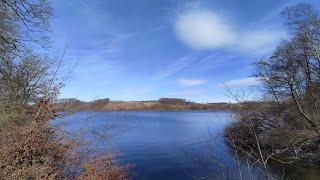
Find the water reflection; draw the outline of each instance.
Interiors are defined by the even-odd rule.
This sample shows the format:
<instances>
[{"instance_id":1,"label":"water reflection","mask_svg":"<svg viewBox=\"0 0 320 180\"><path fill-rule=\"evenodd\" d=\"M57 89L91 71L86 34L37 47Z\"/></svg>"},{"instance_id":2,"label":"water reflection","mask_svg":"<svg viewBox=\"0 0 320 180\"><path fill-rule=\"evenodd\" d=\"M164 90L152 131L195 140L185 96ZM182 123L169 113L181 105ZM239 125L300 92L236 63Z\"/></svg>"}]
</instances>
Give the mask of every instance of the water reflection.
<instances>
[{"instance_id":1,"label":"water reflection","mask_svg":"<svg viewBox=\"0 0 320 180\"><path fill-rule=\"evenodd\" d=\"M224 140L220 135L226 125L233 121L232 116L234 112L226 111L131 111L118 111L114 112L106 111L93 111L89 112L78 112L63 119L53 121L54 124L60 124L63 130L75 134L80 131L84 131L84 138L92 143L89 145L99 151L104 151L109 150L115 152L120 152L124 154L119 161L128 162L135 165L132 171L136 174L133 179L192 179L196 178L239 179L238 169L232 152ZM257 169L248 170L247 165L243 161L240 168L245 179L264 179Z\"/></svg>"}]
</instances>

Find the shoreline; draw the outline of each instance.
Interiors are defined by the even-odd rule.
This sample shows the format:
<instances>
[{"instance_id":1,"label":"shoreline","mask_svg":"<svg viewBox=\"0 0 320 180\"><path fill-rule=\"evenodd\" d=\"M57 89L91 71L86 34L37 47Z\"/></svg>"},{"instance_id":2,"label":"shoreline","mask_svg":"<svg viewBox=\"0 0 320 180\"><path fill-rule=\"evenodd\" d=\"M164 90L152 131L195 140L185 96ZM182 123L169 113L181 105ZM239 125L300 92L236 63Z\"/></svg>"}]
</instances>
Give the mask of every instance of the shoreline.
<instances>
[{"instance_id":1,"label":"shoreline","mask_svg":"<svg viewBox=\"0 0 320 180\"><path fill-rule=\"evenodd\" d=\"M141 101L112 101L109 99L99 99L94 101L88 102L83 102L72 98L69 102L65 100L61 102L52 103L52 105L55 109L64 110L80 111L93 110L121 111L174 111L197 110L236 110L240 109L243 105L238 103L228 103L224 102L210 103L197 103L188 101L184 99L170 98L160 98L159 100Z\"/></svg>"}]
</instances>

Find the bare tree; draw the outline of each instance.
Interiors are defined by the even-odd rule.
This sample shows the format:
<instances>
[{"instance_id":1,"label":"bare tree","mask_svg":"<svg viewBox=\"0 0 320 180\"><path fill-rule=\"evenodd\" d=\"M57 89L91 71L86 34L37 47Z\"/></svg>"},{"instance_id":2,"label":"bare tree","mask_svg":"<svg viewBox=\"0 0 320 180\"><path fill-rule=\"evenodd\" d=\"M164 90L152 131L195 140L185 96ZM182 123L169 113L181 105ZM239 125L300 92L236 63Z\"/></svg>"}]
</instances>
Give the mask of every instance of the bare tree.
<instances>
[{"instance_id":1,"label":"bare tree","mask_svg":"<svg viewBox=\"0 0 320 180\"><path fill-rule=\"evenodd\" d=\"M264 97L262 101L248 103L250 102L242 101L242 96L238 94L232 96L238 101L242 108L237 114L237 121L227 128L225 135L235 153L239 153L248 158L251 165L257 164L261 166L268 177L272 177L270 162L276 162L282 165L298 161L307 162L311 162L318 161L317 157L320 149L312 148L315 144L319 144L318 140L320 133L320 111L319 107L320 99L320 18L316 11L310 5L304 4L299 4L294 6L284 9L282 13L286 21L286 25L291 36L291 38L281 43L269 58L261 60L257 63L257 75L263 83Z\"/></svg>"},{"instance_id":2,"label":"bare tree","mask_svg":"<svg viewBox=\"0 0 320 180\"><path fill-rule=\"evenodd\" d=\"M51 7L48 1L44 0L0 0L0 109L0 177L6 179L53 179L61 176L61 168L65 162L65 154L73 144L55 138L55 129L48 125L48 121L55 116L55 112L50 106L49 101L56 96L61 85L56 78L57 67L55 65L55 61L44 53L45 48L50 45L47 36L49 29L49 22L51 15Z\"/></svg>"},{"instance_id":3,"label":"bare tree","mask_svg":"<svg viewBox=\"0 0 320 180\"><path fill-rule=\"evenodd\" d=\"M317 13L313 10L311 6L305 4L301 4L290 8L286 8L283 12L286 18L288 27L293 37L291 40L286 41L281 44L270 58L266 60L261 60L258 64L258 76L263 77L267 91L276 101L280 101L287 104L287 109L292 111L298 111L300 115L310 127L314 131L319 134L320 113L319 109L320 97L320 46L320 19Z\"/></svg>"},{"instance_id":4,"label":"bare tree","mask_svg":"<svg viewBox=\"0 0 320 180\"><path fill-rule=\"evenodd\" d=\"M26 53L32 53L34 48L38 48L49 47L50 43L49 38L47 34L50 29L50 24L49 24L52 13L52 9L50 3L46 0L0 0L0 52L1 58L8 58L9 55L12 58L17 58L13 56L19 56Z\"/></svg>"}]
</instances>

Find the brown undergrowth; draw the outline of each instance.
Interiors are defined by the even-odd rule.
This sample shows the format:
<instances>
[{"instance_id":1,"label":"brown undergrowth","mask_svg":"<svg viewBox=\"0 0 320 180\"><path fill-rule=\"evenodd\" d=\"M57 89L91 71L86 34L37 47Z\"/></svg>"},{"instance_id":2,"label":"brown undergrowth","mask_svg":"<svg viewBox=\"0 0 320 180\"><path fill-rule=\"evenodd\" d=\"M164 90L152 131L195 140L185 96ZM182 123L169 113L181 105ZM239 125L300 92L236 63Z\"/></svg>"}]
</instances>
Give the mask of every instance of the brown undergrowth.
<instances>
[{"instance_id":1,"label":"brown undergrowth","mask_svg":"<svg viewBox=\"0 0 320 180\"><path fill-rule=\"evenodd\" d=\"M46 0L0 0L0 179L75 179L80 178L79 174L87 174L90 179L91 175L98 179L105 179L119 177L118 179L123 179L127 178L127 169L116 163L116 158L109 158L101 160L95 159L87 160L88 154L80 153L77 148L83 143L81 138L69 138L66 134L50 124L51 119L54 119L58 114L52 104L53 100L56 99L66 77L62 77L60 70L63 65L63 59L66 50L65 48L61 56L55 56L50 52L51 42L49 34L50 30L50 22L52 15L52 7L50 1ZM98 176L91 174L97 167L101 174L113 174L113 176ZM99 166L90 167L95 160ZM121 169L121 171L115 171L115 169Z\"/></svg>"}]
</instances>

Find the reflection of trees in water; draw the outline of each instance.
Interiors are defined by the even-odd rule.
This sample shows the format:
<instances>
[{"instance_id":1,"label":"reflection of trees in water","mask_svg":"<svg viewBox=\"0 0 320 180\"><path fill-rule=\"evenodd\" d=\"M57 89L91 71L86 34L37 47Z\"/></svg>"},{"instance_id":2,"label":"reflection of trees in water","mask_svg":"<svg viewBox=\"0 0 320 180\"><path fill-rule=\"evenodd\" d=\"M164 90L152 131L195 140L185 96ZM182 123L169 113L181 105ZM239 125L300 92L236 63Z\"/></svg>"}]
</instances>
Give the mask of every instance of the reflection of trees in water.
<instances>
[{"instance_id":1,"label":"reflection of trees in water","mask_svg":"<svg viewBox=\"0 0 320 180\"><path fill-rule=\"evenodd\" d=\"M115 151L110 147L112 143L112 138L119 134L126 131L128 128L119 117L116 121L113 116L102 116L103 114L93 111L86 111L84 112L78 112L71 115L60 122L58 122L58 127L68 127L59 133L64 135L71 138L76 143L75 150L66 155L71 159L69 167L66 171L70 177L78 177L81 179L113 179L115 178L120 180L125 179L130 179L129 169L133 166L130 164L119 164L118 159L124 154ZM69 118L73 122L68 125L68 119L66 123L65 120Z\"/></svg>"},{"instance_id":2,"label":"reflection of trees in water","mask_svg":"<svg viewBox=\"0 0 320 180\"><path fill-rule=\"evenodd\" d=\"M194 165L202 169L206 176L198 176L187 171L185 172L191 177L197 179L282 179L286 177L285 165L291 162L286 162L277 157L277 153L276 150L269 152L264 151L261 147L261 142L257 135L256 130L253 126L253 124L248 121L248 125L244 131L250 133L250 139L254 138L256 140L247 149L241 146L236 142L238 133L231 133L225 129L222 133L208 130L208 139L200 143L204 145L200 149L201 152L199 154L199 147L197 147L193 150L183 150L187 157L191 159ZM230 120L224 118L222 120L234 123L237 115L232 113L225 116Z\"/></svg>"},{"instance_id":3,"label":"reflection of trees in water","mask_svg":"<svg viewBox=\"0 0 320 180\"><path fill-rule=\"evenodd\" d=\"M240 152L239 148L234 144L228 140L221 134L210 134L210 140L203 143L203 148L201 149L201 153L196 153L191 151L184 151L187 157L191 159L194 165L202 169L206 176L197 176L193 174L186 171L189 176L196 179L277 179L279 176L275 172L271 171L266 172L264 168L259 161L259 159L254 159ZM198 156L200 154L203 156Z\"/></svg>"},{"instance_id":4,"label":"reflection of trees in water","mask_svg":"<svg viewBox=\"0 0 320 180\"><path fill-rule=\"evenodd\" d=\"M91 152L90 154L100 153L103 152L110 151L115 143L113 143L113 138L120 135L124 133L134 127L130 121L127 121L125 116L118 115L111 113L107 115L100 113L96 111L86 111L84 112L80 112L81 115L76 117L77 118L77 122L79 126L73 130L67 132L74 137L78 137L78 138L82 139L83 144L81 147L82 150L86 149L87 152Z\"/></svg>"}]
</instances>

